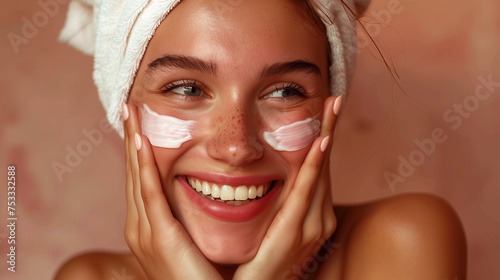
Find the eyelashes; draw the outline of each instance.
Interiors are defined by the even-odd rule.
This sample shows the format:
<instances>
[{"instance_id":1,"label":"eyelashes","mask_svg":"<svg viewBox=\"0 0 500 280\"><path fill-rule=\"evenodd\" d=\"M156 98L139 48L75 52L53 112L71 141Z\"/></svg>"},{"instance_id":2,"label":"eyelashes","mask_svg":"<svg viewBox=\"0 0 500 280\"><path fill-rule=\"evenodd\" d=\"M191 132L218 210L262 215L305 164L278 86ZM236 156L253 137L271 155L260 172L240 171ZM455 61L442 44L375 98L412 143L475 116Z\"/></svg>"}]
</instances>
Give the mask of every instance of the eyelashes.
<instances>
[{"instance_id":1,"label":"eyelashes","mask_svg":"<svg viewBox=\"0 0 500 280\"><path fill-rule=\"evenodd\" d=\"M176 94L180 96L185 98L194 97L199 97L203 95L205 91L205 86L196 80L179 80L181 81L176 81L169 83L162 87L161 93L166 94Z\"/></svg>"},{"instance_id":2,"label":"eyelashes","mask_svg":"<svg viewBox=\"0 0 500 280\"><path fill-rule=\"evenodd\" d=\"M175 95L176 97L188 99L195 98L200 98L208 96L207 91L207 87L198 81L196 80L189 80L185 79L182 80L171 82L163 86L160 90L161 93L167 95ZM308 92L304 88L297 84L292 82L282 82L274 85L274 90L269 90L258 99L267 99L293 101L297 99L302 99L308 97Z\"/></svg>"},{"instance_id":3,"label":"eyelashes","mask_svg":"<svg viewBox=\"0 0 500 280\"><path fill-rule=\"evenodd\" d=\"M180 81L175 81L167 84L163 86L161 91L164 93L165 93L173 89L183 86L191 86L200 88L204 86L196 80L178 80Z\"/></svg>"},{"instance_id":4,"label":"eyelashes","mask_svg":"<svg viewBox=\"0 0 500 280\"><path fill-rule=\"evenodd\" d=\"M305 89L299 85L295 83L291 82L287 83L282 83L279 85L275 85L275 90L272 92L262 97L261 99L272 98L286 98L284 99L299 98L297 97L304 98L308 96L308 95ZM278 96L275 96L277 92ZM280 97L279 94L283 94Z\"/></svg>"}]
</instances>

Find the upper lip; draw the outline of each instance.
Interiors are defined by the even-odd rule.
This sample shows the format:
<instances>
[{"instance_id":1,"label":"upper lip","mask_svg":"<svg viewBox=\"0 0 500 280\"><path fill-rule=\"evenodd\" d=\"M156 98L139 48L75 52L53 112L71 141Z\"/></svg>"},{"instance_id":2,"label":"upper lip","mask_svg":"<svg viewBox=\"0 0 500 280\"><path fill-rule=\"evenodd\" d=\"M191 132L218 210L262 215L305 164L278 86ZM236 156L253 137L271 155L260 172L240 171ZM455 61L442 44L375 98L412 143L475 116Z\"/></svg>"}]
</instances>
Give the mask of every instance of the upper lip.
<instances>
[{"instance_id":1,"label":"upper lip","mask_svg":"<svg viewBox=\"0 0 500 280\"><path fill-rule=\"evenodd\" d=\"M212 172L190 172L182 175L196 178L205 181L216 183L222 185L229 185L233 186L244 185L259 185L268 183L272 181L282 180L282 177L278 175L268 174L244 175L229 175L220 173Z\"/></svg>"}]
</instances>

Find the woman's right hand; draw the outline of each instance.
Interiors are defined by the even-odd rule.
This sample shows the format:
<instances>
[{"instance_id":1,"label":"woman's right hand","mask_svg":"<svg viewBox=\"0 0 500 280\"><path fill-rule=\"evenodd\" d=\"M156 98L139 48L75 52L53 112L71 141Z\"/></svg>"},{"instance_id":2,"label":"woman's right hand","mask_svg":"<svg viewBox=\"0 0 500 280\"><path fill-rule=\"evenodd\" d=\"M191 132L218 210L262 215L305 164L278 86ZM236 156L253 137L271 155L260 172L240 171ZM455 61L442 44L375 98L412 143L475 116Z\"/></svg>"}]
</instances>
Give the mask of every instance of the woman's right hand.
<instances>
[{"instance_id":1,"label":"woman's right hand","mask_svg":"<svg viewBox=\"0 0 500 280\"><path fill-rule=\"evenodd\" d=\"M126 156L126 189L127 211L125 234L126 242L137 259L148 278L152 280L175 279L223 279L215 268L205 257L194 243L181 223L173 216L163 191L159 174L153 154L152 148L147 137L141 135L138 120L137 106L129 104L124 104L123 108L125 152Z\"/></svg>"}]
</instances>

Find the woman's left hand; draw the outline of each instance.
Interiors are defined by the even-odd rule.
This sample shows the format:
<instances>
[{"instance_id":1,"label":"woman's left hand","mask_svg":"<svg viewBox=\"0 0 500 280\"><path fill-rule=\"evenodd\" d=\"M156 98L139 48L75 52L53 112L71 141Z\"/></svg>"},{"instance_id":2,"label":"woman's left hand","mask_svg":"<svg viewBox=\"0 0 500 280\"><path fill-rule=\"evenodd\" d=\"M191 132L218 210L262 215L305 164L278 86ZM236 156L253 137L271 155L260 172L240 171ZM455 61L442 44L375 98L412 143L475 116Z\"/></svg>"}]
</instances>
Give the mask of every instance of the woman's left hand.
<instances>
[{"instance_id":1,"label":"woman's left hand","mask_svg":"<svg viewBox=\"0 0 500 280\"><path fill-rule=\"evenodd\" d=\"M274 219L265 236L255 257L247 263L242 264L237 268L234 278L239 280L248 279L298 279L307 267L308 260L314 257L320 247L334 232L337 224L332 204L330 190L329 161L330 149L333 136L333 131L337 117L334 113L334 102L341 103L340 97L329 97L324 103L324 112L320 136L313 143L301 167L284 204Z\"/></svg>"}]
</instances>

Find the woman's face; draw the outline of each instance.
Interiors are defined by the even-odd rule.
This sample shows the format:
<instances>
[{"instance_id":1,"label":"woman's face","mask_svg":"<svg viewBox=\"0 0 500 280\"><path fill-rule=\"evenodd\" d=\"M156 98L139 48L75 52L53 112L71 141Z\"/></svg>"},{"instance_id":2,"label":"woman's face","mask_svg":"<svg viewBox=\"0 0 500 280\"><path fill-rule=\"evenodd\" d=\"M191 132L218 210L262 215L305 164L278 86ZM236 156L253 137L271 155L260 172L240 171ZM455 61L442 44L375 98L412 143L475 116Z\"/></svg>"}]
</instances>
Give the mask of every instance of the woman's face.
<instances>
[{"instance_id":1,"label":"woman's face","mask_svg":"<svg viewBox=\"0 0 500 280\"><path fill-rule=\"evenodd\" d=\"M310 146L294 151L277 151L262 138L265 131L274 131L282 126L313 117L321 120L323 102L329 96L327 46L326 37L305 18L305 11L289 0L229 1L183 0L162 22L149 44L137 74L131 93L130 102L140 108L145 104L159 114L196 122L191 129L192 139L182 144L180 148L152 147L162 181L163 188L173 213L186 229L195 243L209 260L218 263L242 263L253 259L269 226L285 201ZM215 184L220 189L229 187L236 192L247 192L255 186L256 193L261 185L264 193L262 198L237 202L243 205L231 205L204 197L192 187L197 181L211 187Z\"/></svg>"}]
</instances>

